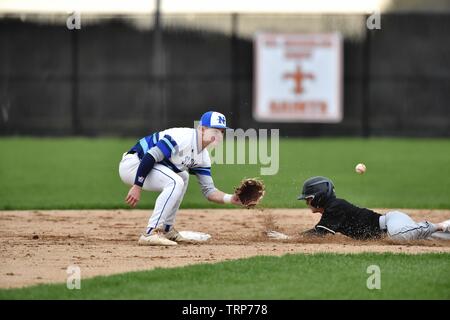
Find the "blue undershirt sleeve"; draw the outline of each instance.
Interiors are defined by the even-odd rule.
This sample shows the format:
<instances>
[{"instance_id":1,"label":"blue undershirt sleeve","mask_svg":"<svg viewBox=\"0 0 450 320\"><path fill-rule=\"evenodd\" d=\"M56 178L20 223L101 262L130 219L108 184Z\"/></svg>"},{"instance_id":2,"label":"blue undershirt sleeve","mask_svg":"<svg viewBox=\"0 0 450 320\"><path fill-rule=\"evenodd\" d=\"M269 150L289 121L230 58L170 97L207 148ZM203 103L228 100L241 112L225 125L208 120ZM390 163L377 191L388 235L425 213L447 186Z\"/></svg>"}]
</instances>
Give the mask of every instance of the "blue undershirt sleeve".
<instances>
[{"instance_id":1,"label":"blue undershirt sleeve","mask_svg":"<svg viewBox=\"0 0 450 320\"><path fill-rule=\"evenodd\" d=\"M134 183L134 184L139 186L142 187L147 176L150 172L154 166L155 162L155 158L150 154L146 153L142 159L138 168Z\"/></svg>"}]
</instances>

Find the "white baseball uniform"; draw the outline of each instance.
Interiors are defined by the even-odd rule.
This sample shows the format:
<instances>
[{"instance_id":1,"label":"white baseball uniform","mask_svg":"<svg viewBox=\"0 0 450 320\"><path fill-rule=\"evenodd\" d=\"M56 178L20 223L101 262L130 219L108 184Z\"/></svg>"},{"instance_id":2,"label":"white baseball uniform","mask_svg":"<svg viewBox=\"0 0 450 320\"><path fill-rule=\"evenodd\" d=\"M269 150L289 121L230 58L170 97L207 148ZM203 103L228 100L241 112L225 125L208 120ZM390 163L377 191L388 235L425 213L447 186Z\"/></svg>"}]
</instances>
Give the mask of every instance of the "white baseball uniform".
<instances>
[{"instance_id":1,"label":"white baseball uniform","mask_svg":"<svg viewBox=\"0 0 450 320\"><path fill-rule=\"evenodd\" d=\"M193 128L171 128L166 130L154 133L141 139L128 152L123 154L119 167L119 172L122 182L133 186L141 160L146 153L150 153L155 159L155 165L145 179L143 186L144 190L161 192L156 201L153 212L149 220L146 232L148 234L154 229L162 227L167 231L174 225L177 212L188 186L189 173L195 174L205 197L216 190L211 175L211 161L207 148L201 149L201 141L198 136L198 131Z\"/></svg>"}]
</instances>

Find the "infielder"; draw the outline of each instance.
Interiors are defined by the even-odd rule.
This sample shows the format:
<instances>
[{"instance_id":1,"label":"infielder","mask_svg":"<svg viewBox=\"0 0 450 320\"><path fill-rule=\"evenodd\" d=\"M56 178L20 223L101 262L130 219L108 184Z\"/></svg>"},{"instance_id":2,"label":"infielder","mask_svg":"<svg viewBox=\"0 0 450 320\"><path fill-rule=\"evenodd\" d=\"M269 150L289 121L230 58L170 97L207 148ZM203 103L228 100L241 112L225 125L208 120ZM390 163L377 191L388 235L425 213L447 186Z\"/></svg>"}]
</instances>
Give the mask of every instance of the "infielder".
<instances>
[{"instance_id":1,"label":"infielder","mask_svg":"<svg viewBox=\"0 0 450 320\"><path fill-rule=\"evenodd\" d=\"M215 188L211 173L211 163L207 147L215 147L222 141L224 132L227 128L225 116L218 112L209 111L202 115L199 126L195 128L172 128L151 134L139 140L128 152L124 153L119 166L120 177L124 183L132 185L125 200L130 206L135 207L141 196L141 190L154 191L160 192L155 204L153 212L149 220L145 233L140 236L138 243L142 245L175 245L179 242L186 241L176 230L174 226L176 215L188 186L189 174L195 174L197 178L204 196L210 201L217 203L231 203L237 205L242 204L235 194L227 194Z\"/></svg>"},{"instance_id":2,"label":"infielder","mask_svg":"<svg viewBox=\"0 0 450 320\"><path fill-rule=\"evenodd\" d=\"M320 235L340 233L355 239L368 239L379 238L386 234L390 239L407 241L410 240L427 239L434 233L440 231L450 234L450 220L435 224L426 221L422 222L415 222L405 213L398 211L389 212L384 215L379 214L369 209L357 207L345 200L336 198L335 193L334 186L331 180L325 177L318 177L308 178L304 183L301 195L297 199L304 200L312 212L322 214L321 218L314 228L303 233L305 235Z\"/></svg>"}]
</instances>

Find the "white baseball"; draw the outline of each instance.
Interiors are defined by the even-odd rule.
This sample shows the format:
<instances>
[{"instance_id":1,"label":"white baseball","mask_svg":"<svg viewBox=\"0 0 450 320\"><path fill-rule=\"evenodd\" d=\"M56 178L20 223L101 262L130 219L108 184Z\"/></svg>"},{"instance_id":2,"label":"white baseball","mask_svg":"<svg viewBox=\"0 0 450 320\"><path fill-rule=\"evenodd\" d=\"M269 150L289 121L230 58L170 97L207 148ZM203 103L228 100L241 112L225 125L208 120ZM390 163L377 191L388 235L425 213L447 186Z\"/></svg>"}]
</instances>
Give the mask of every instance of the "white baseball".
<instances>
[{"instance_id":1,"label":"white baseball","mask_svg":"<svg viewBox=\"0 0 450 320\"><path fill-rule=\"evenodd\" d=\"M362 174L365 173L366 169L366 166L364 164L360 163L356 165L355 170L358 174Z\"/></svg>"}]
</instances>

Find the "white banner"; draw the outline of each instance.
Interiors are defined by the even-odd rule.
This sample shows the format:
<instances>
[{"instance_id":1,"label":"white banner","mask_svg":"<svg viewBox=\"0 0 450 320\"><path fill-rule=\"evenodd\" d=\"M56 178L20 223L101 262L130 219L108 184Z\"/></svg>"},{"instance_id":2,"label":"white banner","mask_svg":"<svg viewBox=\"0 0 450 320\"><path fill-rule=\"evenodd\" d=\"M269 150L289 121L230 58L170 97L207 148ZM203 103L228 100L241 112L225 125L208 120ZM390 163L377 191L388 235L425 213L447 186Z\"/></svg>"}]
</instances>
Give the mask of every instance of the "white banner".
<instances>
[{"instance_id":1,"label":"white banner","mask_svg":"<svg viewBox=\"0 0 450 320\"><path fill-rule=\"evenodd\" d=\"M264 122L341 122L342 115L342 40L340 35L336 33L330 34L287 34L259 33L255 35L254 49L255 58L254 93L254 104L253 115L256 120Z\"/></svg>"}]
</instances>

